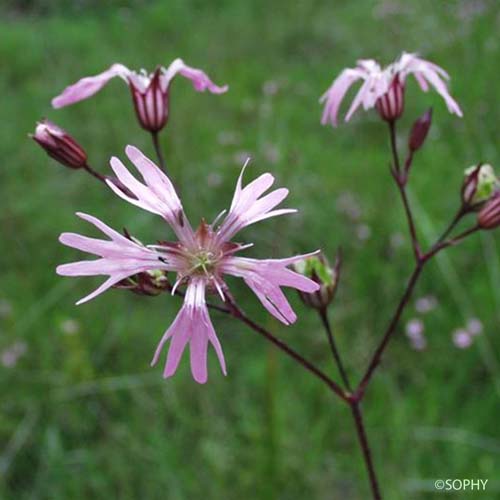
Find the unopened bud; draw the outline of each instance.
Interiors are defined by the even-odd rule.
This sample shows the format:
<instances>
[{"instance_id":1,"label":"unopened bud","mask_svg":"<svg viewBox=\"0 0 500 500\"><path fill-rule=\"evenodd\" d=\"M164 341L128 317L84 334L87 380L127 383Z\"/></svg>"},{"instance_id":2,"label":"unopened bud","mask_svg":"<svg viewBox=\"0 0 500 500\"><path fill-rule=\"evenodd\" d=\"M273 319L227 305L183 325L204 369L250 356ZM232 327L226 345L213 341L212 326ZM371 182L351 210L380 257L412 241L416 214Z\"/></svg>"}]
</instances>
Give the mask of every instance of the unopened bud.
<instances>
[{"instance_id":1,"label":"unopened bud","mask_svg":"<svg viewBox=\"0 0 500 500\"><path fill-rule=\"evenodd\" d=\"M390 122L397 120L402 114L404 110L404 92L405 88L403 83L402 83L398 74L396 74L393 79L387 92L379 98L377 100L375 106L383 120Z\"/></svg>"},{"instance_id":2,"label":"unopened bud","mask_svg":"<svg viewBox=\"0 0 500 500\"><path fill-rule=\"evenodd\" d=\"M38 123L35 132L31 137L47 152L47 154L63 165L74 169L83 168L87 162L87 154L79 144L65 131L53 123L45 119Z\"/></svg>"},{"instance_id":3,"label":"unopened bud","mask_svg":"<svg viewBox=\"0 0 500 500\"><path fill-rule=\"evenodd\" d=\"M421 148L425 141L431 126L432 122L432 108L429 108L426 112L415 121L412 128L410 133L408 142L408 146L411 152L414 152Z\"/></svg>"},{"instance_id":4,"label":"unopened bud","mask_svg":"<svg viewBox=\"0 0 500 500\"><path fill-rule=\"evenodd\" d=\"M162 270L153 270L151 271L146 271L127 278L114 285L114 288L127 289L139 295L156 296L165 291L170 289L170 286L166 272Z\"/></svg>"},{"instance_id":5,"label":"unopened bud","mask_svg":"<svg viewBox=\"0 0 500 500\"><path fill-rule=\"evenodd\" d=\"M465 170L465 179L462 186L461 195L464 205L473 209L481 207L485 202L489 200L496 191L500 190L500 181L496 176L492 166L488 164L478 164L477 166L473 166Z\"/></svg>"},{"instance_id":6,"label":"unopened bud","mask_svg":"<svg viewBox=\"0 0 500 500\"><path fill-rule=\"evenodd\" d=\"M319 254L305 259L294 264L294 270L299 273L311 279L320 285L319 291L311 293L299 292L301 299L308 306L320 310L324 310L331 302L334 298L338 282L340 267L340 259L338 256L334 267L331 266L323 254Z\"/></svg>"},{"instance_id":7,"label":"unopened bud","mask_svg":"<svg viewBox=\"0 0 500 500\"><path fill-rule=\"evenodd\" d=\"M500 226L500 192L496 192L486 203L483 207L478 214L478 224L481 228L486 229L494 229Z\"/></svg>"}]
</instances>

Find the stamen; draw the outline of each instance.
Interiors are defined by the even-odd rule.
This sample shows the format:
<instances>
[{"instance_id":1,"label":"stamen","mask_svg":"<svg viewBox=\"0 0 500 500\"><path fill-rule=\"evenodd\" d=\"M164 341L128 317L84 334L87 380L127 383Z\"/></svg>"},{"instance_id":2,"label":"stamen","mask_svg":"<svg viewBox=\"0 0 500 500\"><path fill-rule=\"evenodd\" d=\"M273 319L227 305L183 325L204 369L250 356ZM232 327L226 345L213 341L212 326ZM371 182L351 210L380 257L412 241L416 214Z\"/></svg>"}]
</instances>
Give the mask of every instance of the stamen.
<instances>
[{"instance_id":1,"label":"stamen","mask_svg":"<svg viewBox=\"0 0 500 500\"><path fill-rule=\"evenodd\" d=\"M171 295L174 296L177 288L180 284L184 278L184 276L179 277L172 288Z\"/></svg>"},{"instance_id":2,"label":"stamen","mask_svg":"<svg viewBox=\"0 0 500 500\"><path fill-rule=\"evenodd\" d=\"M213 228L216 224L227 211L228 210L224 209L218 214L212 223L211 225Z\"/></svg>"},{"instance_id":3,"label":"stamen","mask_svg":"<svg viewBox=\"0 0 500 500\"><path fill-rule=\"evenodd\" d=\"M213 282L217 291L219 294L223 302L225 302L225 296L222 289L219 284L217 279L215 277L213 281Z\"/></svg>"}]
</instances>

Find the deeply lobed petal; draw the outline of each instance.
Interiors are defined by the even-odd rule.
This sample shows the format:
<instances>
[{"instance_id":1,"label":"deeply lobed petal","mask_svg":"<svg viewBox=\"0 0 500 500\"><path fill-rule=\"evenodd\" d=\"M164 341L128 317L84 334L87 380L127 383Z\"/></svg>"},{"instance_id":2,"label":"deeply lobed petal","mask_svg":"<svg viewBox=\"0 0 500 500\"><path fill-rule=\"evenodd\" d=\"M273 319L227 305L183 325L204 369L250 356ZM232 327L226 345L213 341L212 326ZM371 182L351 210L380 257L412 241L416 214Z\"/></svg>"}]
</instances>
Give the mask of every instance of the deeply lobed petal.
<instances>
[{"instance_id":1,"label":"deeply lobed petal","mask_svg":"<svg viewBox=\"0 0 500 500\"><path fill-rule=\"evenodd\" d=\"M320 102L325 103L324 111L323 112L321 122L324 125L330 122L335 128L338 124L338 114L340 106L347 92L350 88L357 80L366 78L366 74L358 69L349 68L342 71L342 73L335 79L330 87L320 99Z\"/></svg>"},{"instance_id":2,"label":"deeply lobed petal","mask_svg":"<svg viewBox=\"0 0 500 500\"><path fill-rule=\"evenodd\" d=\"M245 227L261 220L280 215L297 212L295 209L288 209L272 210L278 205L288 196L288 190L284 188L277 189L269 193L265 196L261 197L274 183L274 177L268 173L263 174L243 188L242 185L242 178L246 167L246 163L239 176L228 215L226 217L217 231L217 241L222 242L230 240L234 235Z\"/></svg>"},{"instance_id":3,"label":"deeply lobed petal","mask_svg":"<svg viewBox=\"0 0 500 500\"><path fill-rule=\"evenodd\" d=\"M408 54L404 53L399 63L400 70L403 75L413 74L423 91L428 91L428 84L432 85L437 92L444 100L450 113L462 117L463 115L460 107L450 94L446 84L443 79L448 80L449 76L445 70L435 64L421 58L414 54Z\"/></svg>"},{"instance_id":4,"label":"deeply lobed petal","mask_svg":"<svg viewBox=\"0 0 500 500\"><path fill-rule=\"evenodd\" d=\"M225 259L220 269L224 273L243 278L245 282L253 291L267 310L276 318L286 324L295 322L296 316L281 289L282 286L290 287L308 293L313 293L319 289L319 285L310 279L287 268L290 264L316 254L316 252L309 254L296 256L284 259L273 259L261 260L232 256Z\"/></svg>"},{"instance_id":5,"label":"deeply lobed petal","mask_svg":"<svg viewBox=\"0 0 500 500\"><path fill-rule=\"evenodd\" d=\"M228 85L220 86L216 85L202 70L191 67L185 64L182 59L177 58L173 61L168 68L164 69L164 71L161 80L162 91L166 91L168 88L172 79L178 74L179 74L191 80L196 91L201 92L207 90L215 94L220 94L225 92L229 89Z\"/></svg>"},{"instance_id":6,"label":"deeply lobed petal","mask_svg":"<svg viewBox=\"0 0 500 500\"><path fill-rule=\"evenodd\" d=\"M82 78L77 82L65 88L62 93L52 100L52 106L55 108L59 108L76 103L77 102L89 98L100 90L114 77L119 76L126 79L130 73L130 70L122 64L113 64L112 66L102 73L92 76Z\"/></svg>"},{"instance_id":7,"label":"deeply lobed petal","mask_svg":"<svg viewBox=\"0 0 500 500\"><path fill-rule=\"evenodd\" d=\"M134 205L161 216L167 221L183 244L187 246L192 246L194 241L194 233L186 217L180 200L170 179L148 158L138 148L128 145L125 150L128 157L140 173L145 183L139 182L129 171L118 158L113 157L110 162L112 169L121 183L134 194L136 198L130 197L111 181L107 181L109 185L118 196Z\"/></svg>"},{"instance_id":8,"label":"deeply lobed petal","mask_svg":"<svg viewBox=\"0 0 500 500\"><path fill-rule=\"evenodd\" d=\"M350 87L358 80L364 81L351 105L345 119L347 122L362 103L366 110L366 107L375 87L380 87L380 80L381 70L379 65L373 60L358 60L356 68L348 68L342 71L340 75L335 79L330 87L321 98L319 102L325 102L325 106L322 117L321 123L324 125L330 122L335 128L338 124L338 114L341 103Z\"/></svg>"},{"instance_id":9,"label":"deeply lobed petal","mask_svg":"<svg viewBox=\"0 0 500 500\"><path fill-rule=\"evenodd\" d=\"M185 348L189 342L190 348L190 362L192 375L196 382L203 384L207 381L207 352L209 342L213 346L216 352L223 374L227 375L225 361L221 346L211 322L205 300L205 290L206 284L204 279L191 279L187 289L183 306L172 324L165 333L158 345L151 364L155 365L158 361L166 341L171 340L164 371L164 378L172 376L176 371Z\"/></svg>"},{"instance_id":10,"label":"deeply lobed petal","mask_svg":"<svg viewBox=\"0 0 500 500\"><path fill-rule=\"evenodd\" d=\"M168 270L175 270L175 266L169 263L162 254L128 239L112 229L101 221L87 214L77 213L79 217L93 224L112 240L101 240L72 233L63 233L60 237L60 242L70 247L89 252L101 258L89 261L80 261L58 266L56 271L59 275L68 276L87 276L108 275L108 279L92 293L78 301L77 305L90 300L125 278L144 271L161 269Z\"/></svg>"}]
</instances>

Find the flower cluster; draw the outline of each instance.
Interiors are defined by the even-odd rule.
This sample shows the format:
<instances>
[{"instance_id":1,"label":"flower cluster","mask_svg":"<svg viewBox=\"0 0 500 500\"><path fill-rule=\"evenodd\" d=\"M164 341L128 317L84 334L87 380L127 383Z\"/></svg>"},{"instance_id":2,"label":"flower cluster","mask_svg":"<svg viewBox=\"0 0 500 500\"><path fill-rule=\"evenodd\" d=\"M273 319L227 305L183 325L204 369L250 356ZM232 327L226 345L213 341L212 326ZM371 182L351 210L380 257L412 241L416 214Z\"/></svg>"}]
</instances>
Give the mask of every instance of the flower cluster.
<instances>
[{"instance_id":1,"label":"flower cluster","mask_svg":"<svg viewBox=\"0 0 500 500\"><path fill-rule=\"evenodd\" d=\"M317 252L280 259L256 259L240 256L240 252L252 246L234 242L234 237L247 226L269 218L295 212L291 209L276 208L289 195L286 188L271 189L275 178L267 172L243 187L244 166L238 179L230 207L209 224L203 218L195 230L186 215L174 185L165 172L158 135L169 120L170 86L176 75L189 79L197 92L225 93L229 87L216 85L202 70L188 66L180 59L176 59L167 67L159 67L152 73L133 71L121 64L114 64L102 73L80 79L51 101L54 108L68 106L93 96L116 76L128 84L139 125L152 134L160 168L134 146L127 146L126 154L143 179L138 180L118 158L114 157L109 161L115 176L101 175L89 166L87 152L69 134L48 120L40 121L32 137L50 156L69 168L85 170L104 183L118 196L131 204L162 217L174 232L176 239L145 245L126 231L122 235L93 216L81 213L76 214L99 229L108 239L97 239L73 233L63 233L59 238L64 245L98 256L96 260L84 260L58 266L57 273L66 276L108 276L98 288L77 303L84 303L112 287L126 289L145 295L157 295L166 291L183 295L184 302L176 317L159 342L151 364L156 364L166 343L170 342L164 370L164 377L173 376L188 343L193 379L202 384L208 378L207 357L209 344L213 346L224 374L226 366L222 348L210 318L206 294L217 294L230 310L234 303L226 282L226 275L242 278L271 315L288 326L296 320L296 315L283 292L282 287L296 288L305 304L318 310L324 319L337 290L340 268L340 259L332 268L323 254ZM344 69L321 98L324 105L322 123L337 126L340 106L350 88L358 81L362 83L345 117L348 122L358 108L375 108L382 119L389 124L393 157L392 171L402 195L410 225L415 254L421 265L435 253L423 254L420 248L405 190L414 153L422 147L431 127L433 113L430 109L415 121L407 140L408 156L404 164L398 158L395 123L404 113L407 78L412 75L425 93L431 86L443 98L450 113L462 116L461 108L450 94L446 82L450 76L440 67L414 54L404 52L397 61L384 68L372 59L360 60L355 68ZM490 164L479 164L466 171L461 193L462 207L451 229L463 216L473 212L477 214L476 226L453 240L439 240L434 253L480 228L491 229L500 225L500 182ZM423 348L421 322L409 323L407 334L415 346ZM175 279L170 282L169 273L175 273Z\"/></svg>"}]
</instances>

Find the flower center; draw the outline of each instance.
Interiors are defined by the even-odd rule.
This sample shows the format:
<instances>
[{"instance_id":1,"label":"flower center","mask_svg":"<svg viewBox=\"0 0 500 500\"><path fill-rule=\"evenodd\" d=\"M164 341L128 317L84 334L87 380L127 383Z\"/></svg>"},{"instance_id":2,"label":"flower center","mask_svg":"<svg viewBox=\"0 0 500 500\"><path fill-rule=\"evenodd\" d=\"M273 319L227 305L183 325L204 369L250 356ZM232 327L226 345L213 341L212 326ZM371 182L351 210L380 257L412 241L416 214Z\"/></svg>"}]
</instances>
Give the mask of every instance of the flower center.
<instances>
[{"instance_id":1,"label":"flower center","mask_svg":"<svg viewBox=\"0 0 500 500\"><path fill-rule=\"evenodd\" d=\"M197 274L210 275L214 272L217 265L219 259L213 252L205 250L200 250L200 251L192 255L190 261L191 267L190 274Z\"/></svg>"}]
</instances>

